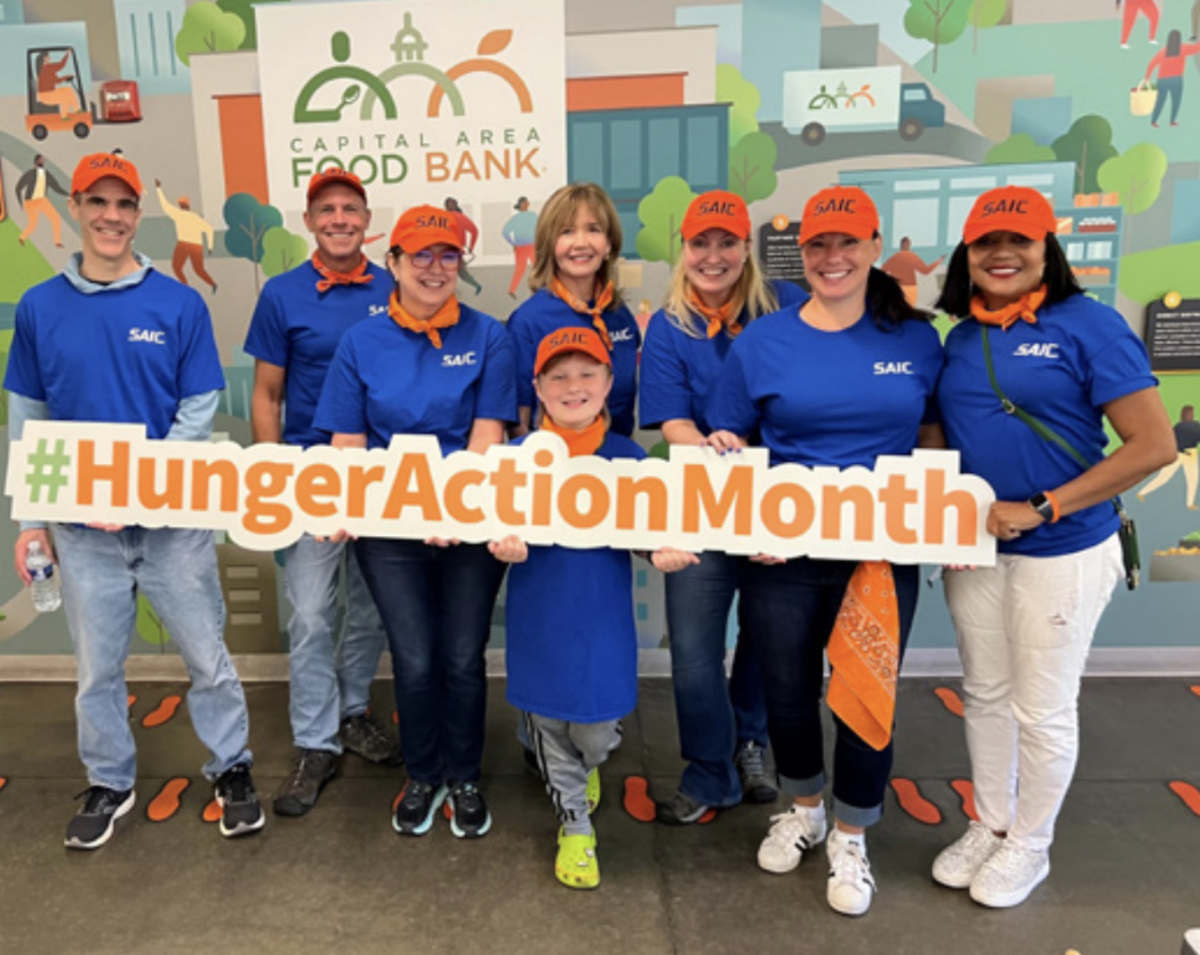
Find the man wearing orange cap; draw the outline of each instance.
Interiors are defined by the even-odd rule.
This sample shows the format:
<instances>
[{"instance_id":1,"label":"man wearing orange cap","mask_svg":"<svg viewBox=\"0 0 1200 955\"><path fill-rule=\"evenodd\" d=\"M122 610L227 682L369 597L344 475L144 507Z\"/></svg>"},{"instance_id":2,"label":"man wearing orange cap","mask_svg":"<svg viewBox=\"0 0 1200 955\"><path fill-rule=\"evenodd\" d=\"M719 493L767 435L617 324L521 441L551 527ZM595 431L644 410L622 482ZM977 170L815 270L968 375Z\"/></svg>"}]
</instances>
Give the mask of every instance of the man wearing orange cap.
<instances>
[{"instance_id":1,"label":"man wearing orange cap","mask_svg":"<svg viewBox=\"0 0 1200 955\"><path fill-rule=\"evenodd\" d=\"M386 271L369 262L361 250L371 217L364 186L355 174L333 166L311 177L304 220L317 245L311 259L264 284L244 346L256 360L251 416L254 441L310 446L328 443L328 435L312 427L313 414L333 355L345 330L365 320L385 321L390 284ZM289 623L290 713L295 753L292 770L275 793L273 807L278 815L301 816L313 808L324 785L334 777L343 747L375 763L392 763L398 758L396 740L367 712L370 689L385 642L382 624L354 557L344 543L318 542L307 534L285 551L286 588L293 610ZM346 597L340 637L338 633L339 594L344 584Z\"/></svg>"},{"instance_id":2,"label":"man wearing orange cap","mask_svg":"<svg viewBox=\"0 0 1200 955\"><path fill-rule=\"evenodd\" d=\"M68 211L78 221L83 249L72 257L63 273L27 291L19 303L5 386L11 392L9 440L19 440L29 419L144 424L149 439L208 441L223 378L208 311L198 294L154 270L149 259L132 248L140 218L141 181L134 165L122 156L99 153L83 157L73 174ZM66 846L78 849L97 849L113 835L115 820L129 812L135 803L135 744L130 730L124 670L140 592L150 600L180 650L192 681L187 704L197 734L212 756L203 768L222 807L221 834L232 837L261 829L265 820L251 780L247 708L242 688L222 638L225 614L211 533L202 530L130 527L99 523L55 525L53 543L45 525L23 522L15 550L17 572L28 585L27 552L32 542L62 563L63 597L79 668L76 704L79 752L89 776L85 800L67 827Z\"/></svg>"}]
</instances>

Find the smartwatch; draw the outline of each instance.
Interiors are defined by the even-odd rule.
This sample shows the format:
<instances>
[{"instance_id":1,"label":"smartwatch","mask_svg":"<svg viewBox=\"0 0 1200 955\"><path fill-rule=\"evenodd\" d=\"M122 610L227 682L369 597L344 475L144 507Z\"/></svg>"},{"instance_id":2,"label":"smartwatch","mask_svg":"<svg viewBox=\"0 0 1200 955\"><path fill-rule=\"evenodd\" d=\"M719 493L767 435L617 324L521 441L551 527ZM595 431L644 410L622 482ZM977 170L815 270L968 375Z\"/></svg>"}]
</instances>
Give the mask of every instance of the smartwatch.
<instances>
[{"instance_id":1,"label":"smartwatch","mask_svg":"<svg viewBox=\"0 0 1200 955\"><path fill-rule=\"evenodd\" d=\"M1042 517L1045 522L1052 523L1055 519L1055 508L1051 499L1044 493L1039 493L1032 496L1028 501L1029 505Z\"/></svg>"}]
</instances>

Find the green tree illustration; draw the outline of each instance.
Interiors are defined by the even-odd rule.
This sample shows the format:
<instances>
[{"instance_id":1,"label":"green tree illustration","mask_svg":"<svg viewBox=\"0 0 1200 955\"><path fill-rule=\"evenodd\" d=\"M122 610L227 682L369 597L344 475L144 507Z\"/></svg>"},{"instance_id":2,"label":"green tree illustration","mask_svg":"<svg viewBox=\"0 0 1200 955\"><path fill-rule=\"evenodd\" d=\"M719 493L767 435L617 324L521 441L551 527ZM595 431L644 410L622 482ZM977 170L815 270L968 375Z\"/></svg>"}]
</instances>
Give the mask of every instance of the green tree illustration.
<instances>
[{"instance_id":1,"label":"green tree illustration","mask_svg":"<svg viewBox=\"0 0 1200 955\"><path fill-rule=\"evenodd\" d=\"M1133 217L1151 208L1159 197L1168 165L1167 156L1160 147L1152 143L1141 143L1132 147L1124 153L1108 160L1100 166L1097 176L1098 185L1103 191L1120 193L1120 202L1129 218L1125 230L1127 238L1132 236Z\"/></svg>"},{"instance_id":2,"label":"green tree illustration","mask_svg":"<svg viewBox=\"0 0 1200 955\"><path fill-rule=\"evenodd\" d=\"M256 20L252 7L265 5L269 3L286 2L286 0L217 0L217 5L224 12L236 15L242 22L245 30L244 37L238 49L245 50L257 50L257 43Z\"/></svg>"},{"instance_id":3,"label":"green tree illustration","mask_svg":"<svg viewBox=\"0 0 1200 955\"><path fill-rule=\"evenodd\" d=\"M188 65L191 55L197 53L225 52L238 50L244 40L246 28L241 18L235 14L226 12L216 3L209 0L202 0L187 8L180 30L175 39L175 52L182 64Z\"/></svg>"},{"instance_id":4,"label":"green tree illustration","mask_svg":"<svg viewBox=\"0 0 1200 955\"><path fill-rule=\"evenodd\" d=\"M262 261L264 253L263 239L270 229L284 225L282 215L274 206L261 204L256 197L247 193L239 193L229 197L223 208L223 215L228 228L225 238L226 247L231 255L247 259L254 264L256 294L261 284L259 265Z\"/></svg>"},{"instance_id":5,"label":"green tree illustration","mask_svg":"<svg viewBox=\"0 0 1200 955\"><path fill-rule=\"evenodd\" d=\"M766 198L773 194L777 186L777 178L774 166L777 156L777 145L769 135L757 131L742 137L730 152L729 189L749 203Z\"/></svg>"},{"instance_id":6,"label":"green tree illustration","mask_svg":"<svg viewBox=\"0 0 1200 955\"><path fill-rule=\"evenodd\" d=\"M938 68L938 55L940 46L951 42L959 37L965 29L974 0L908 0L909 8L905 13L904 24L906 32L914 38L929 40L933 45L932 72L936 73Z\"/></svg>"},{"instance_id":7,"label":"green tree illustration","mask_svg":"<svg viewBox=\"0 0 1200 955\"><path fill-rule=\"evenodd\" d=\"M308 245L305 239L281 226L277 226L267 230L262 239L263 249L261 264L263 274L268 278L283 273L298 265L308 257Z\"/></svg>"},{"instance_id":8,"label":"green tree illustration","mask_svg":"<svg viewBox=\"0 0 1200 955\"><path fill-rule=\"evenodd\" d=\"M977 53L978 45L978 36L980 29L988 29L995 26L1003 19L1007 12L1008 4L1007 0L974 0L968 15L968 20L972 26L972 54Z\"/></svg>"},{"instance_id":9,"label":"green tree illustration","mask_svg":"<svg viewBox=\"0 0 1200 955\"><path fill-rule=\"evenodd\" d=\"M1112 142L1112 127L1107 119L1098 115L1087 115L1077 119L1066 133L1054 141L1052 145L1056 158L1061 161L1074 163L1076 168L1075 189L1076 193L1091 193L1100 190L1096 175L1103 164L1119 154Z\"/></svg>"},{"instance_id":10,"label":"green tree illustration","mask_svg":"<svg viewBox=\"0 0 1200 955\"><path fill-rule=\"evenodd\" d=\"M755 84L745 79L737 67L727 64L718 64L716 71L716 102L729 103L729 143L732 149L744 136L759 131L757 115L761 100L761 96Z\"/></svg>"},{"instance_id":11,"label":"green tree illustration","mask_svg":"<svg viewBox=\"0 0 1200 955\"><path fill-rule=\"evenodd\" d=\"M636 248L639 255L647 261L663 261L674 265L681 247L680 227L687 208L696 195L685 180L676 176L669 176L659 180L652 192L641 200L638 207L638 214L642 227L637 235Z\"/></svg>"},{"instance_id":12,"label":"green tree illustration","mask_svg":"<svg viewBox=\"0 0 1200 955\"><path fill-rule=\"evenodd\" d=\"M1051 147L1038 144L1029 133L1014 134L991 148L985 158L985 163L992 164L1023 163L1054 161L1056 157L1055 151Z\"/></svg>"}]
</instances>

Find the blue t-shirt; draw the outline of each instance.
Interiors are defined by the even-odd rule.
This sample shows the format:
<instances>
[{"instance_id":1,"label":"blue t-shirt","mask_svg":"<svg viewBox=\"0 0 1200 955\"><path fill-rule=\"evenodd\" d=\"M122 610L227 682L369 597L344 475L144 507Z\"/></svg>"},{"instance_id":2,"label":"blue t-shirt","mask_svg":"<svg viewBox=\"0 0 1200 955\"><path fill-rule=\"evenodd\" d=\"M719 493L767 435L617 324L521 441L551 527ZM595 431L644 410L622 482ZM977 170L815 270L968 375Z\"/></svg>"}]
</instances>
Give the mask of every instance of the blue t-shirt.
<instances>
[{"instance_id":1,"label":"blue t-shirt","mask_svg":"<svg viewBox=\"0 0 1200 955\"><path fill-rule=\"evenodd\" d=\"M328 368L342 334L346 329L372 315L385 313L393 284L389 273L379 266L369 263L367 273L375 277L370 283L334 286L324 292L318 292L315 284L322 278L310 261L272 278L264 285L253 315L244 349L255 358L286 370L284 438L286 443L306 447L327 442L328 436L312 427L312 421Z\"/></svg>"},{"instance_id":2,"label":"blue t-shirt","mask_svg":"<svg viewBox=\"0 0 1200 955\"><path fill-rule=\"evenodd\" d=\"M642 428L656 427L669 420L691 419L702 433L709 434L707 408L733 339L724 332L709 340L704 330L707 322L701 318L696 319L701 337L691 336L661 309L650 319L642 350L639 384L639 419ZM810 297L804 290L790 282L774 281L771 285L780 310L797 307ZM737 322L744 325L746 314L744 310Z\"/></svg>"},{"instance_id":3,"label":"blue t-shirt","mask_svg":"<svg viewBox=\"0 0 1200 955\"><path fill-rule=\"evenodd\" d=\"M916 446L920 425L937 419L933 396L943 358L938 334L929 322L908 319L889 329L880 329L866 313L855 325L840 331L820 331L802 320L794 307L755 319L732 344L708 412L709 425L745 436L759 429L772 464L796 463L808 466L873 467L878 455L909 455Z\"/></svg>"},{"instance_id":4,"label":"blue t-shirt","mask_svg":"<svg viewBox=\"0 0 1200 955\"><path fill-rule=\"evenodd\" d=\"M34 400L46 402L53 420L146 424L148 439L162 439L169 433L181 400L226 387L207 307L195 290L150 268L139 283L83 294L60 274L26 291L18 305L4 388Z\"/></svg>"},{"instance_id":5,"label":"blue t-shirt","mask_svg":"<svg viewBox=\"0 0 1200 955\"><path fill-rule=\"evenodd\" d=\"M580 723L593 723L622 718L635 708L637 699L637 641L633 607L631 558L628 551L609 548L577 549L557 546L530 546L528 560L509 567L506 613L507 700L518 709L546 717ZM647 457L643 449L628 438L609 432L595 456L606 459Z\"/></svg>"},{"instance_id":6,"label":"blue t-shirt","mask_svg":"<svg viewBox=\"0 0 1200 955\"><path fill-rule=\"evenodd\" d=\"M1010 400L1058 433L1091 463L1102 459L1107 440L1103 425L1103 404L1156 384L1144 345L1119 313L1079 293L1064 301L1038 310L1038 323L1017 322L1006 331L990 328L989 339L997 382ZM956 324L946 339L946 362L937 395L949 446L961 452L963 470L987 479L1001 501L1021 501L1075 479L1083 468L1064 451L1038 435L1015 416L1005 413L991 386L982 350L981 325L972 319ZM1048 557L1075 552L1096 545L1115 532L1120 522L1111 503L1105 501L997 544L1001 552Z\"/></svg>"},{"instance_id":7,"label":"blue t-shirt","mask_svg":"<svg viewBox=\"0 0 1200 955\"><path fill-rule=\"evenodd\" d=\"M545 337L561 328L578 327L594 328L591 317L579 314L547 289L542 288L520 305L509 318L507 325L516 353L516 381L518 406L535 409L537 404L533 384L533 372L538 346ZM634 429L634 409L636 397L638 353L641 337L635 318L624 304L602 314L613 344L612 359L614 376L613 387L607 403L612 419L612 431L629 437Z\"/></svg>"},{"instance_id":8,"label":"blue t-shirt","mask_svg":"<svg viewBox=\"0 0 1200 955\"><path fill-rule=\"evenodd\" d=\"M512 422L517 419L511 344L497 320L462 304L457 324L440 330L442 348L435 348L426 334L403 329L388 314L376 315L351 327L343 334L326 378L312 426L328 433L367 434L368 449L386 447L394 434L436 435L444 455L466 448L473 421L480 418Z\"/></svg>"}]
</instances>

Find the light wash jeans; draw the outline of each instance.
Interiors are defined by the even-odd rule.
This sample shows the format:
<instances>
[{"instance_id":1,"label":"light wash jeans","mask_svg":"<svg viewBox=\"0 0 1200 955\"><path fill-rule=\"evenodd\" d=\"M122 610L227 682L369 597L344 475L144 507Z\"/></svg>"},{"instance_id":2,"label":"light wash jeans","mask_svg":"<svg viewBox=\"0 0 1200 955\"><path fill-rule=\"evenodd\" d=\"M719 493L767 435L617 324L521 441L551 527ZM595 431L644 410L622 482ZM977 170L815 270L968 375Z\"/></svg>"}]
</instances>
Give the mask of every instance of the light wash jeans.
<instances>
[{"instance_id":1,"label":"light wash jeans","mask_svg":"<svg viewBox=\"0 0 1200 955\"><path fill-rule=\"evenodd\" d=\"M79 668L76 704L79 751L91 784L123 791L134 787L137 753L130 728L124 666L135 631L139 591L146 596L177 646L192 680L186 703L196 734L212 755L202 771L210 781L238 763L249 763L247 702L223 639L225 613L211 531L131 527L115 533L57 524L53 537L62 573L63 600Z\"/></svg>"},{"instance_id":2,"label":"light wash jeans","mask_svg":"<svg viewBox=\"0 0 1200 955\"><path fill-rule=\"evenodd\" d=\"M957 633L964 670L964 721L972 768L975 802L981 822L996 832L1008 832L1009 842L1034 850L1047 850L1052 843L1055 823L1073 776L1079 747L1077 701L1086 658L1098 621L1123 573L1120 546L1116 535L1098 545L1072 554L1043 558L1000 554L995 567L945 573L946 598Z\"/></svg>"},{"instance_id":3,"label":"light wash jeans","mask_svg":"<svg viewBox=\"0 0 1200 955\"><path fill-rule=\"evenodd\" d=\"M286 591L294 611L288 623L290 679L290 717L295 747L340 753L342 748L337 734L341 718L360 715L368 708L370 687L387 641L376 606L362 577L354 551L341 543L319 543L306 534L285 550ZM344 553L346 600L340 637L335 640L337 630L339 583Z\"/></svg>"}]
</instances>

